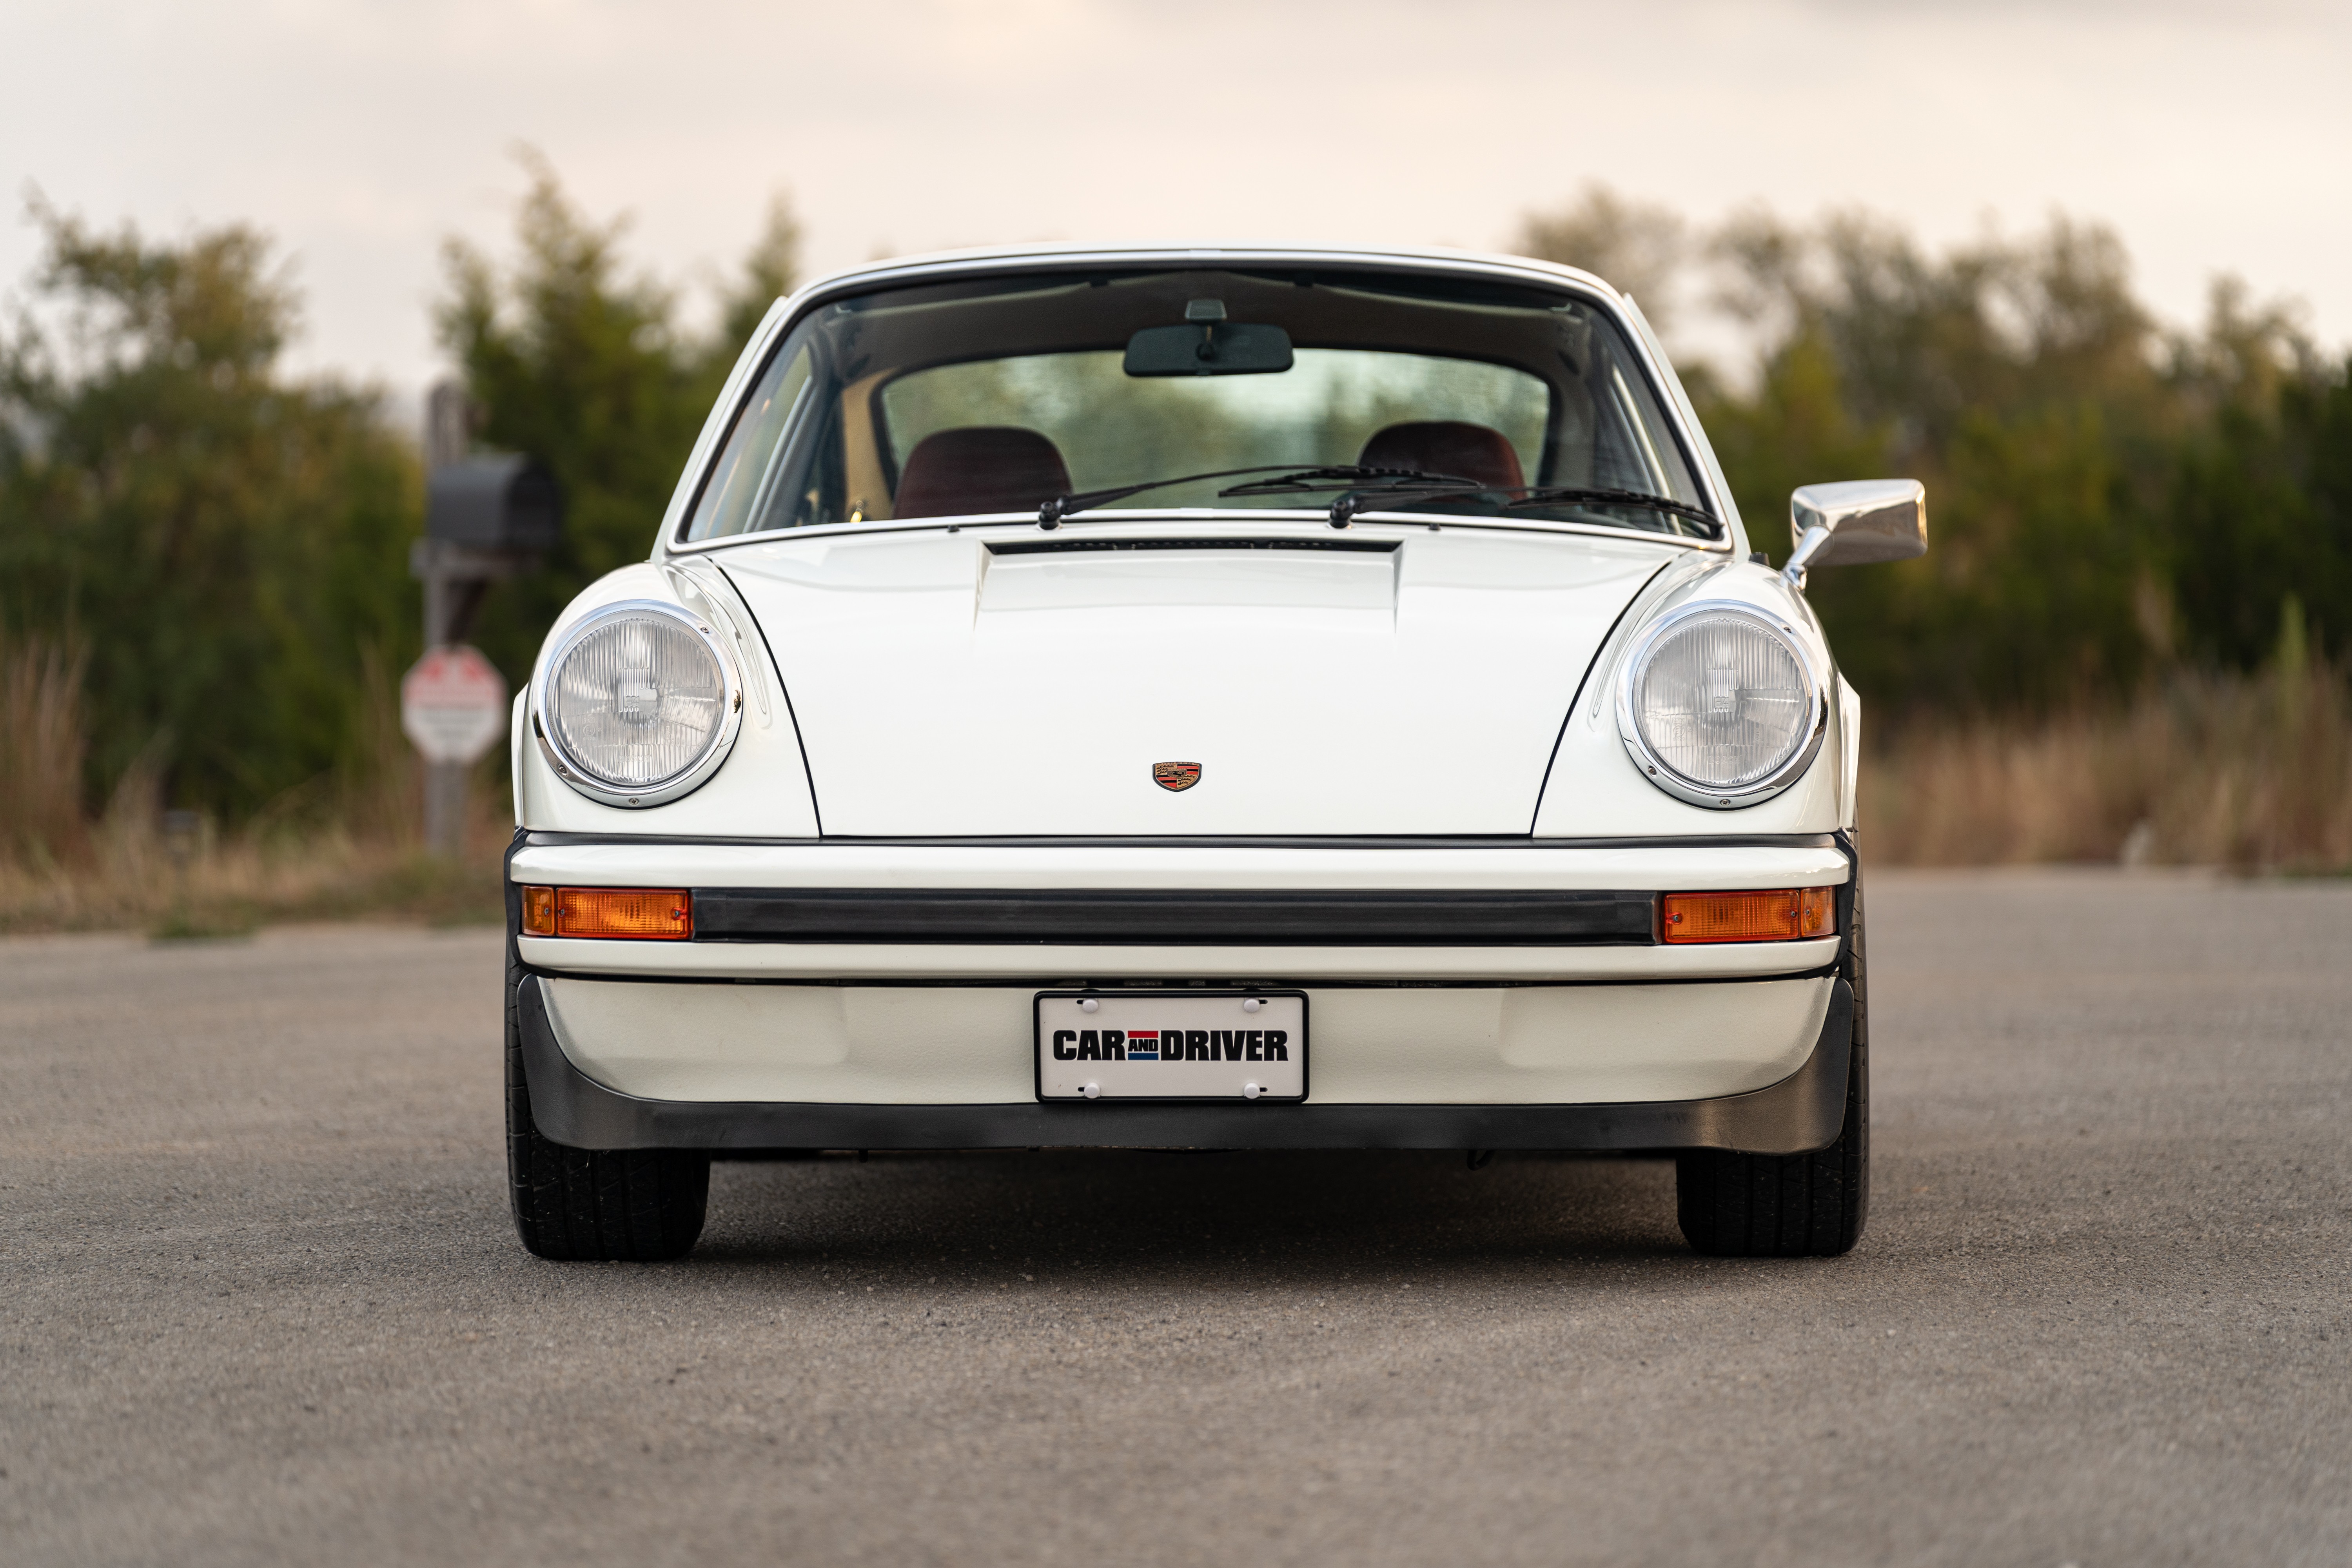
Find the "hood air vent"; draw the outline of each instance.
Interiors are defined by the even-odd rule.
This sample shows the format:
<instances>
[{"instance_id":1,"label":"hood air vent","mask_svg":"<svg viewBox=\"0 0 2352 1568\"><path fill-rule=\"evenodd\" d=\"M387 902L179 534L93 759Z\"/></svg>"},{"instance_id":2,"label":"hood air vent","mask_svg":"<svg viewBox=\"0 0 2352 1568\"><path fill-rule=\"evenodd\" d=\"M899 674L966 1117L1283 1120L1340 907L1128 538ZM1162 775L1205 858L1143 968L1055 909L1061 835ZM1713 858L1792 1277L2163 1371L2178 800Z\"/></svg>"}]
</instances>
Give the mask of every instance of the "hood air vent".
<instances>
[{"instance_id":1,"label":"hood air vent","mask_svg":"<svg viewBox=\"0 0 2352 1568\"><path fill-rule=\"evenodd\" d=\"M1396 541L1274 537L1177 537L1170 538L1074 538L991 542L986 547L992 555L1005 556L1046 553L1223 550L1255 550L1368 553L1391 553L1399 547Z\"/></svg>"}]
</instances>

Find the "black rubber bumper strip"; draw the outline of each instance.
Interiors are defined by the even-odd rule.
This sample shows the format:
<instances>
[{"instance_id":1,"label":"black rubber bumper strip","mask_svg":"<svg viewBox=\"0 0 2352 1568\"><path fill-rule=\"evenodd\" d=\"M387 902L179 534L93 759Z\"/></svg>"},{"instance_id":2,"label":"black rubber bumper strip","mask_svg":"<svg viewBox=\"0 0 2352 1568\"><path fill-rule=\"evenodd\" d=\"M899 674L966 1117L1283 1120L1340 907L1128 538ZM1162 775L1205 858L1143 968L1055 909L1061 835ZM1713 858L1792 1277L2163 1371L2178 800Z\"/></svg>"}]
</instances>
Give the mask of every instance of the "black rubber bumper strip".
<instances>
[{"instance_id":1,"label":"black rubber bumper strip","mask_svg":"<svg viewBox=\"0 0 2352 1568\"><path fill-rule=\"evenodd\" d=\"M937 943L1329 945L1647 945L1655 940L1655 895L1648 892L1432 890L1380 892L1163 890L760 889L697 888L691 890L696 941L715 942Z\"/></svg>"},{"instance_id":2,"label":"black rubber bumper strip","mask_svg":"<svg viewBox=\"0 0 2352 1568\"><path fill-rule=\"evenodd\" d=\"M536 974L520 983L517 1009L532 1116L541 1132L556 1142L583 1149L826 1149L917 1150L1055 1147L1253 1149L1466 1149L1609 1151L1711 1148L1774 1154L1815 1151L1835 1141L1843 1124L1852 1042L1853 993L1846 981L1837 980L1816 1047L1794 1074L1770 1086L1740 1095L1685 1101L1547 1105L1174 1103L1016 1103L928 1105L672 1101L618 1093L587 1077L566 1057L553 1033Z\"/></svg>"}]
</instances>

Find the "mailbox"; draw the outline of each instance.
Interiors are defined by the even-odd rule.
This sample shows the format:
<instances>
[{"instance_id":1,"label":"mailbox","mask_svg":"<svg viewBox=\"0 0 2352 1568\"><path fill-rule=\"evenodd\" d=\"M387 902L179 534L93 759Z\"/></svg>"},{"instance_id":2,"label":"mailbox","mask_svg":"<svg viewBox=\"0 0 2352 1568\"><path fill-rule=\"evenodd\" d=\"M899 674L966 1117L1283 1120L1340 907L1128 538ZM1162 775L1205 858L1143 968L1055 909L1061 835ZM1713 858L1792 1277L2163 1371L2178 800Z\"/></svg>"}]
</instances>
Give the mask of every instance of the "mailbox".
<instances>
[{"instance_id":1,"label":"mailbox","mask_svg":"<svg viewBox=\"0 0 2352 1568\"><path fill-rule=\"evenodd\" d=\"M561 538L563 500L556 479L541 463L524 455L474 458L433 469L428 481L426 538L489 552L541 552L554 549Z\"/></svg>"}]
</instances>

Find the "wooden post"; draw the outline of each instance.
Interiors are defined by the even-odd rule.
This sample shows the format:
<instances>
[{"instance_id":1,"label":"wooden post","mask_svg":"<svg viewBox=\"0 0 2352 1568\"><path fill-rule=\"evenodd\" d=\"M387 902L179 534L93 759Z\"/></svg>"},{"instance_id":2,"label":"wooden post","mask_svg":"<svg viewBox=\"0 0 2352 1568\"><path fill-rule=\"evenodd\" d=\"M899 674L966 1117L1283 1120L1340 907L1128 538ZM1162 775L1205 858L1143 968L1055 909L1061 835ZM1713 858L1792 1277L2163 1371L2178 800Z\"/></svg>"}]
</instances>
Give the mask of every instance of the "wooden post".
<instances>
[{"instance_id":1,"label":"wooden post","mask_svg":"<svg viewBox=\"0 0 2352 1568\"><path fill-rule=\"evenodd\" d=\"M428 650L460 640L485 584L459 578L444 552L430 539L423 541L424 641ZM470 763L427 760L424 776L424 837L427 853L455 858L463 857L469 803ZM428 479L433 470L462 461L470 447L467 401L463 384L446 378L431 386L426 398L424 453Z\"/></svg>"}]
</instances>

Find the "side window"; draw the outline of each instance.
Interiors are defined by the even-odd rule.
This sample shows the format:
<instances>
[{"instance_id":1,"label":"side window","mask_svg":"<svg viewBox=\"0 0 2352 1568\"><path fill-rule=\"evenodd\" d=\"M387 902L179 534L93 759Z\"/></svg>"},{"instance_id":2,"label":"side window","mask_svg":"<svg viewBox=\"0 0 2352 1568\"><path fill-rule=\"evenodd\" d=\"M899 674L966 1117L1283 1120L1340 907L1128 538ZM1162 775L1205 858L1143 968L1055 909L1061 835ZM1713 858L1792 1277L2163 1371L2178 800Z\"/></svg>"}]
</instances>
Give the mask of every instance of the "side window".
<instances>
[{"instance_id":1,"label":"side window","mask_svg":"<svg viewBox=\"0 0 2352 1568\"><path fill-rule=\"evenodd\" d=\"M1639 368L1613 342L1597 333L1581 363L1570 362L1574 375L1546 479L1547 483L1633 490L1698 505L1702 495L1669 423Z\"/></svg>"},{"instance_id":2,"label":"side window","mask_svg":"<svg viewBox=\"0 0 2352 1568\"><path fill-rule=\"evenodd\" d=\"M1596 468L1604 486L1639 489L1696 505L1703 495L1672 433L1673 426L1639 367L1613 351L1600 362L1607 379L1606 388L1596 388L1596 402L1609 411L1600 423Z\"/></svg>"},{"instance_id":3,"label":"side window","mask_svg":"<svg viewBox=\"0 0 2352 1568\"><path fill-rule=\"evenodd\" d=\"M796 416L769 486L770 497L763 502L760 528L798 527L863 519L863 512L845 501L847 487L839 398L820 394L805 397L807 406Z\"/></svg>"},{"instance_id":4,"label":"side window","mask_svg":"<svg viewBox=\"0 0 2352 1568\"><path fill-rule=\"evenodd\" d=\"M736 419L689 521L685 537L691 541L750 532L782 524L793 503L778 507L778 493L798 441L789 438L806 420L809 387L814 361L809 347L803 346L795 353L779 356Z\"/></svg>"}]
</instances>

